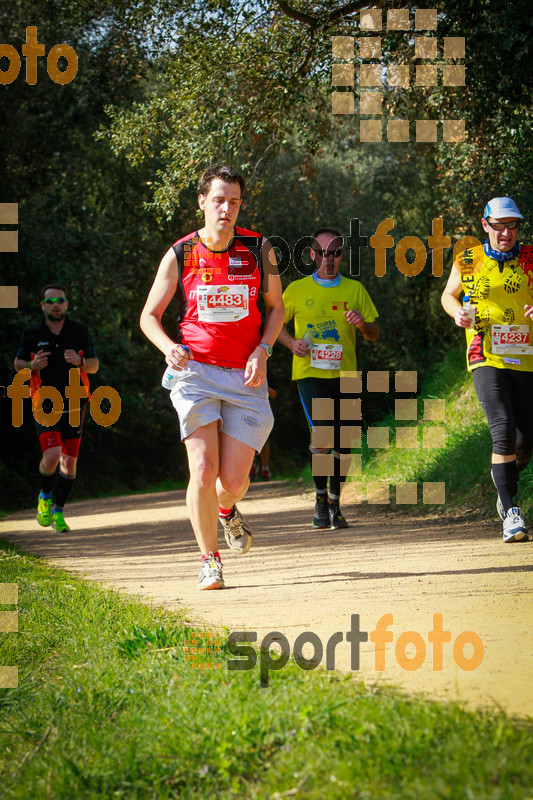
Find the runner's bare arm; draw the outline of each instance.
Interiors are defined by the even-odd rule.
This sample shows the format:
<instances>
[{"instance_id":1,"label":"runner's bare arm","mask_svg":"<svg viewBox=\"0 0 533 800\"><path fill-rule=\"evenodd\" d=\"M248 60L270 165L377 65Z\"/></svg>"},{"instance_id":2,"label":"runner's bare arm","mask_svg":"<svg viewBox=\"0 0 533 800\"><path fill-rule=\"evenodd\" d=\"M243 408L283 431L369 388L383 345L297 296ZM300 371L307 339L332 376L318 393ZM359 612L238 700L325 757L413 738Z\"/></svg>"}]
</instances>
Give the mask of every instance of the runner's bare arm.
<instances>
[{"instance_id":1,"label":"runner's bare arm","mask_svg":"<svg viewBox=\"0 0 533 800\"><path fill-rule=\"evenodd\" d=\"M99 360L96 356L91 358L83 358L80 368L84 370L87 374L96 374L99 369Z\"/></svg>"},{"instance_id":2,"label":"runner's bare arm","mask_svg":"<svg viewBox=\"0 0 533 800\"><path fill-rule=\"evenodd\" d=\"M461 276L458 268L456 262L454 262L445 288L441 297L441 304L448 315L453 318L457 326L464 328L469 327L471 320L470 315L461 305L459 298L463 290L461 282Z\"/></svg>"},{"instance_id":3,"label":"runner's bare arm","mask_svg":"<svg viewBox=\"0 0 533 800\"><path fill-rule=\"evenodd\" d=\"M260 341L273 346L283 325L285 312L282 296L282 289L274 251L267 239L263 244L263 257L264 271L262 293L266 308L266 324ZM259 346L251 353L245 369L245 385L252 386L259 386L263 384L266 378L266 368L267 356L264 348Z\"/></svg>"},{"instance_id":4,"label":"runner's bare arm","mask_svg":"<svg viewBox=\"0 0 533 800\"><path fill-rule=\"evenodd\" d=\"M151 288L140 318L140 328L146 336L165 356L167 365L174 367L181 367L185 365L188 359L188 353L168 336L164 330L161 322L162 316L176 292L178 280L178 272L176 258L174 251L171 247L164 256L159 266L155 279Z\"/></svg>"},{"instance_id":5,"label":"runner's bare arm","mask_svg":"<svg viewBox=\"0 0 533 800\"><path fill-rule=\"evenodd\" d=\"M83 369L87 374L95 374L99 368L99 360L97 357L85 358L82 355L82 351L77 351L71 348L64 351L64 355L65 361L73 367L78 367Z\"/></svg>"},{"instance_id":6,"label":"runner's bare arm","mask_svg":"<svg viewBox=\"0 0 533 800\"><path fill-rule=\"evenodd\" d=\"M299 357L306 357L309 353L309 347L303 339L297 339L292 336L284 324L278 337L278 341L289 349L295 355Z\"/></svg>"},{"instance_id":7,"label":"runner's bare arm","mask_svg":"<svg viewBox=\"0 0 533 800\"><path fill-rule=\"evenodd\" d=\"M364 317L356 309L352 309L344 313L348 322L359 329L366 340L374 342L378 339L379 333L379 326L377 322L365 322Z\"/></svg>"},{"instance_id":8,"label":"runner's bare arm","mask_svg":"<svg viewBox=\"0 0 533 800\"><path fill-rule=\"evenodd\" d=\"M19 358L15 358L14 363L14 367L16 372L29 367L31 371L44 369L48 363L48 356L51 355L51 351L46 351L40 348L34 356L32 361L29 362Z\"/></svg>"}]
</instances>

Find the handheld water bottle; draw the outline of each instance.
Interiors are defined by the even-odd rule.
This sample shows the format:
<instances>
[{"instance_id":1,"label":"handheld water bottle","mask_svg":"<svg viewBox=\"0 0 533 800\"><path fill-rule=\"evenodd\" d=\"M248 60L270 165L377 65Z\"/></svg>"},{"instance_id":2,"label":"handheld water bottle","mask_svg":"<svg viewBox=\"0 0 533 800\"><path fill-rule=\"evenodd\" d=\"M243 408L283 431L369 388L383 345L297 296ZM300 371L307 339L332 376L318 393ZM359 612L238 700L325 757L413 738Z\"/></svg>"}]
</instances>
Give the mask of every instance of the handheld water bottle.
<instances>
[{"instance_id":1,"label":"handheld water bottle","mask_svg":"<svg viewBox=\"0 0 533 800\"><path fill-rule=\"evenodd\" d=\"M182 370L177 370L168 366L167 367L163 375L161 383L162 387L170 391L176 383L179 377ZM189 346L181 344L184 350L189 351Z\"/></svg>"},{"instance_id":2,"label":"handheld water bottle","mask_svg":"<svg viewBox=\"0 0 533 800\"><path fill-rule=\"evenodd\" d=\"M476 306L470 303L470 295L464 295L463 300L463 308L468 312L469 318L469 323L468 328L474 328L475 322Z\"/></svg>"},{"instance_id":3,"label":"handheld water bottle","mask_svg":"<svg viewBox=\"0 0 533 800\"><path fill-rule=\"evenodd\" d=\"M313 343L313 329L314 331L313 324L309 323L302 339L308 346L310 351Z\"/></svg>"}]
</instances>

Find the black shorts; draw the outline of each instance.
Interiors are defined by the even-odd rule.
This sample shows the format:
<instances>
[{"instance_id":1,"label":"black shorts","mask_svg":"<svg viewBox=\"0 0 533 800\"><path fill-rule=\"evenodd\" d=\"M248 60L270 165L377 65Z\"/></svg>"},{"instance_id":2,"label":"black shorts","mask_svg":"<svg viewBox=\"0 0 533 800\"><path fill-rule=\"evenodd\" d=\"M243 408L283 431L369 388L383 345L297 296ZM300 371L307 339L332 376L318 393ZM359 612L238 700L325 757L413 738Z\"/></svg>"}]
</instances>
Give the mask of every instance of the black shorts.
<instances>
[{"instance_id":1,"label":"black shorts","mask_svg":"<svg viewBox=\"0 0 533 800\"><path fill-rule=\"evenodd\" d=\"M69 413L63 413L59 421L55 424L48 427L41 424L35 420L37 434L43 454L47 450L51 448L60 446L63 453L77 458L81 442L85 412L85 407L83 407L80 416L80 424L75 427L71 426L69 422Z\"/></svg>"}]
</instances>

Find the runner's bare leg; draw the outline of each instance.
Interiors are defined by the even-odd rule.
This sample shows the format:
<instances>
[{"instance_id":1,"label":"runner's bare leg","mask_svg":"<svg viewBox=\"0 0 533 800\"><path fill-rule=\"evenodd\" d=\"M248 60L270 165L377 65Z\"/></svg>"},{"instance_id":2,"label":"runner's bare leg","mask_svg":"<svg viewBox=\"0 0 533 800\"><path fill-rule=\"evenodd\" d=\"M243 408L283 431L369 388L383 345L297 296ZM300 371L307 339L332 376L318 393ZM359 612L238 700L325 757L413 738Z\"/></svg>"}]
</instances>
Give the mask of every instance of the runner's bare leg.
<instances>
[{"instance_id":1,"label":"runner's bare leg","mask_svg":"<svg viewBox=\"0 0 533 800\"><path fill-rule=\"evenodd\" d=\"M42 457L39 466L39 471L44 475L48 475L54 473L60 460L61 454L61 446L49 448L42 453Z\"/></svg>"},{"instance_id":2,"label":"runner's bare leg","mask_svg":"<svg viewBox=\"0 0 533 800\"><path fill-rule=\"evenodd\" d=\"M216 487L217 477L219 466L219 448L218 419L196 430L184 440L189 461L190 479L186 494L187 506L191 522L201 553L217 552L218 502Z\"/></svg>"},{"instance_id":3,"label":"runner's bare leg","mask_svg":"<svg viewBox=\"0 0 533 800\"><path fill-rule=\"evenodd\" d=\"M216 487L219 505L228 510L245 495L250 483L249 476L250 470L256 451L251 447L231 437L220 431L219 436L219 471Z\"/></svg>"}]
</instances>

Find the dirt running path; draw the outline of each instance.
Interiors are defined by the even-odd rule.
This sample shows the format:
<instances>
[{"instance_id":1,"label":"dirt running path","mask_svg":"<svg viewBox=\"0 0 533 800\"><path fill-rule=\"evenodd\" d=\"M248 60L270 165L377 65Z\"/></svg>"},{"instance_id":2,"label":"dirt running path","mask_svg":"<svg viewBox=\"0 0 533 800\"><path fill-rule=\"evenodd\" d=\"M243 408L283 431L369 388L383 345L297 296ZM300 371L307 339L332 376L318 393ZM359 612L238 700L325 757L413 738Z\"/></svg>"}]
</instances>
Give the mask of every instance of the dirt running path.
<instances>
[{"instance_id":1,"label":"dirt running path","mask_svg":"<svg viewBox=\"0 0 533 800\"><path fill-rule=\"evenodd\" d=\"M370 640L361 644L360 674L367 681L391 682L409 691L423 691L431 697L466 701L473 706L501 706L511 714L533 716L531 622L533 615L533 543L502 545L499 521L464 522L415 517L411 519L380 507L342 505L347 517L355 523L352 528L334 533L311 530L312 494L293 494L281 483L253 485L239 509L252 521L256 533L251 553L243 557L232 555L221 541L227 591L197 592L196 585L199 563L182 491L68 504L71 534L57 534L36 524L33 511L17 513L0 522L0 535L64 568L176 610L185 609L191 622L257 632L259 642L269 631L281 631L292 646L299 633L313 631L325 645L334 632L344 634L335 651L335 667L350 671L351 646L346 640L353 614L359 614L361 630L371 632L384 614L392 614L394 640L385 648L385 671L376 673L374 645ZM484 656L479 668L466 672L454 660L453 643L463 631L475 631L483 642ZM423 638L427 651L424 664L412 672L397 664L396 645L399 636L410 630ZM451 632L451 642L443 644L443 669L434 671L428 633L433 626L433 614L442 614L444 629ZM465 644L464 658L474 656L473 645ZM414 644L406 646L406 657L415 656ZM313 652L310 644L302 651L306 658ZM424 647L417 639L419 657Z\"/></svg>"}]
</instances>

